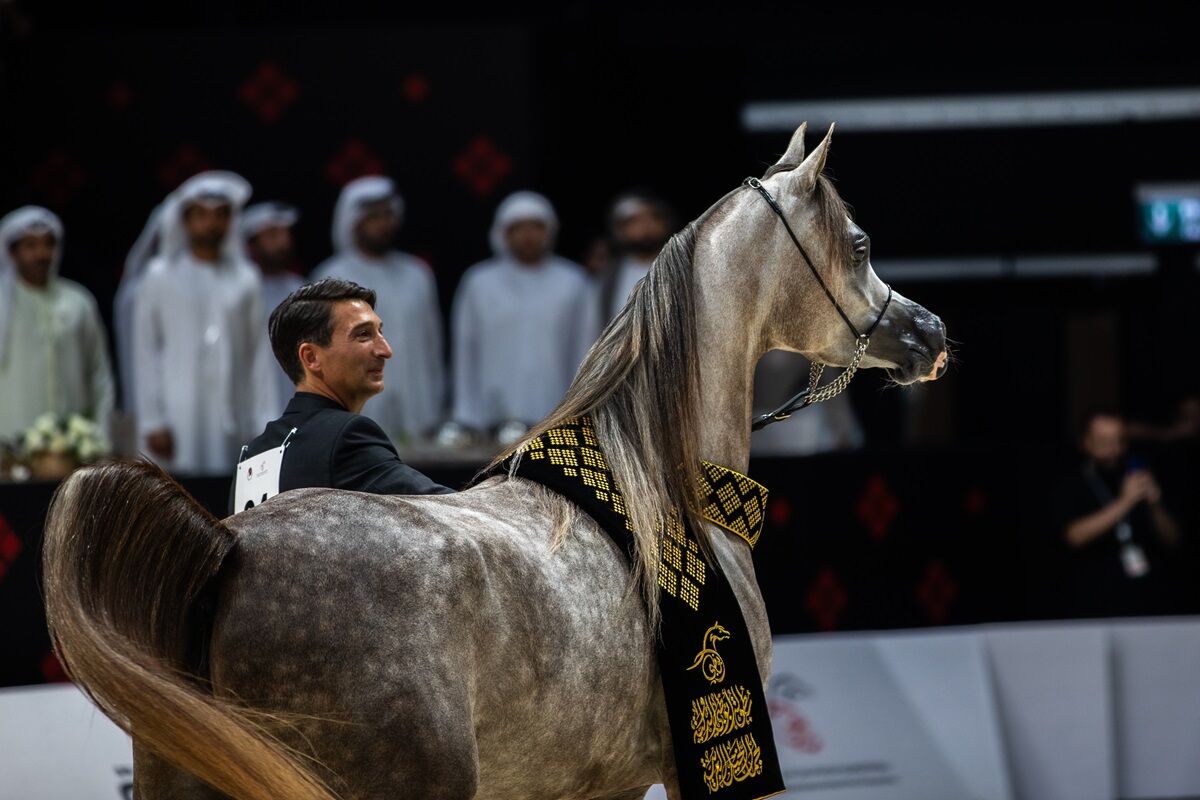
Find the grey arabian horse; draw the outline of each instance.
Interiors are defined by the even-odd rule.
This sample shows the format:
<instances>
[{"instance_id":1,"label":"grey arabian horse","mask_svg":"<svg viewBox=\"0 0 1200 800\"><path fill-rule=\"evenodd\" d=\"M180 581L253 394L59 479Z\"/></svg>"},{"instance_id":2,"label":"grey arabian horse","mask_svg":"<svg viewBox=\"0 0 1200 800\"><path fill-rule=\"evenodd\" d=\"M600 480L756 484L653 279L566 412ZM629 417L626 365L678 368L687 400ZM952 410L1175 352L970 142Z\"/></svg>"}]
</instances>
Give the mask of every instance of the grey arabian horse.
<instances>
[{"instance_id":1,"label":"grey arabian horse","mask_svg":"<svg viewBox=\"0 0 1200 800\"><path fill-rule=\"evenodd\" d=\"M290 492L223 522L211 517L164 474L146 463L111 464L77 471L58 492L48 520L44 561L46 605L57 652L76 681L134 739L136 797L159 798L489 798L639 798L658 780L679 797L655 652L657 541L654 533L673 507L695 520L699 513L693 478L701 457L743 472L748 468L753 368L765 351L780 347L832 365L848 365L856 344L770 207L756 191L739 187L673 238L623 310L594 345L563 402L531 435L570 417L590 415L638 531L635 564L591 519L539 485L502 474L456 495L421 497L376 496L321 489ZM868 243L823 173L830 136L805 158L803 125L763 179L839 304L862 331L875 319L889 291L870 266ZM946 358L943 325L925 309L895 293L861 365L888 368L898 384L939 377ZM695 528L732 582L750 629L764 681L772 663L768 625L746 542L712 525Z\"/></svg>"}]
</instances>

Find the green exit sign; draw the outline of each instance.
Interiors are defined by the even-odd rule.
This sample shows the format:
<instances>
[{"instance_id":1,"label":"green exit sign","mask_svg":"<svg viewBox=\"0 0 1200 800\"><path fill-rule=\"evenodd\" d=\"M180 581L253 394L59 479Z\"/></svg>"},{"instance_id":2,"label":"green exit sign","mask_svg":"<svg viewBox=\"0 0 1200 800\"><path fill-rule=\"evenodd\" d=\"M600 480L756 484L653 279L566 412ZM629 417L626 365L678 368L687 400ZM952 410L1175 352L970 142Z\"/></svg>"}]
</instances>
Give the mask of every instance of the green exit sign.
<instances>
[{"instance_id":1,"label":"green exit sign","mask_svg":"<svg viewBox=\"0 0 1200 800\"><path fill-rule=\"evenodd\" d=\"M1200 243L1200 184L1145 184L1137 187L1135 194L1138 206L1141 238L1146 242L1152 244L1183 243Z\"/></svg>"}]
</instances>

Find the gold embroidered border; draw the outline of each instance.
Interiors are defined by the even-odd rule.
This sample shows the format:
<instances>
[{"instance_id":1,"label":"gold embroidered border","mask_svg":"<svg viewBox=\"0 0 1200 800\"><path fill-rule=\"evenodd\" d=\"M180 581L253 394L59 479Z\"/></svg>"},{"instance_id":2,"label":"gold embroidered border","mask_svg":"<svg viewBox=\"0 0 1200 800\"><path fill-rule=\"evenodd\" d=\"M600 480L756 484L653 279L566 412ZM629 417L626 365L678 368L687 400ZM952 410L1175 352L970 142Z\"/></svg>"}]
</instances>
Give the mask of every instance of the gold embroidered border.
<instances>
[{"instance_id":1,"label":"gold embroidered border","mask_svg":"<svg viewBox=\"0 0 1200 800\"><path fill-rule=\"evenodd\" d=\"M765 519L765 510L769 493L766 488L747 476L734 470L706 461L701 461L701 493L705 503L703 514L705 519L737 535L753 548L761 535Z\"/></svg>"}]
</instances>

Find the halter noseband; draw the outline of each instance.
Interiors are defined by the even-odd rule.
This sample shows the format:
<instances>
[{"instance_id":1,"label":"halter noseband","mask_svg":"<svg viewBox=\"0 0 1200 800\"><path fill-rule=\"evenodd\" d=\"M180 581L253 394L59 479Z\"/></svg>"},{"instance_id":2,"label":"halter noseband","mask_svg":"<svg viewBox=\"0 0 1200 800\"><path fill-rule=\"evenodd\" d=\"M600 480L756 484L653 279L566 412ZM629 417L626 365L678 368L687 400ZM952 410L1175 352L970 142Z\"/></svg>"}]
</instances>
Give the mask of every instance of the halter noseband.
<instances>
[{"instance_id":1,"label":"halter noseband","mask_svg":"<svg viewBox=\"0 0 1200 800\"><path fill-rule=\"evenodd\" d=\"M759 179L750 176L742 183L760 194L783 223L785 229L818 283L856 339L855 352L847 368L829 384L818 389L817 385L825 367L824 363L812 362L808 386L777 409L752 420L752 430L758 430L772 423L788 419L794 412L814 403L829 400L841 393L850 383L869 345L870 337L886 313L892 297L892 288L888 284L888 294L881 310L866 333L860 333L839 304L816 269L804 248L793 231L781 207Z\"/></svg>"}]
</instances>

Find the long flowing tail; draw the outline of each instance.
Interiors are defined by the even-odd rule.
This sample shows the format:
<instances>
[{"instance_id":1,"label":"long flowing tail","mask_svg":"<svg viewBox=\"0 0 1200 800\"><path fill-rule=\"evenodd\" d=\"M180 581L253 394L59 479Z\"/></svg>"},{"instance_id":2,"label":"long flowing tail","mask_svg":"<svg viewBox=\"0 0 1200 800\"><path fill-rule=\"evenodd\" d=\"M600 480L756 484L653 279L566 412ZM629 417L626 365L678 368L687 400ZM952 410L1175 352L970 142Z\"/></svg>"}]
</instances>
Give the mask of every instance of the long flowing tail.
<instances>
[{"instance_id":1,"label":"long flowing tail","mask_svg":"<svg viewBox=\"0 0 1200 800\"><path fill-rule=\"evenodd\" d=\"M69 674L106 714L152 752L237 800L333 800L334 796L310 767L268 731L277 718L214 696L201 679L189 674L188 662L200 635L196 627L199 600L235 543L235 536L158 467L145 462L126 462L78 470L55 493L46 525L43 567L47 616L55 650Z\"/></svg>"}]
</instances>

